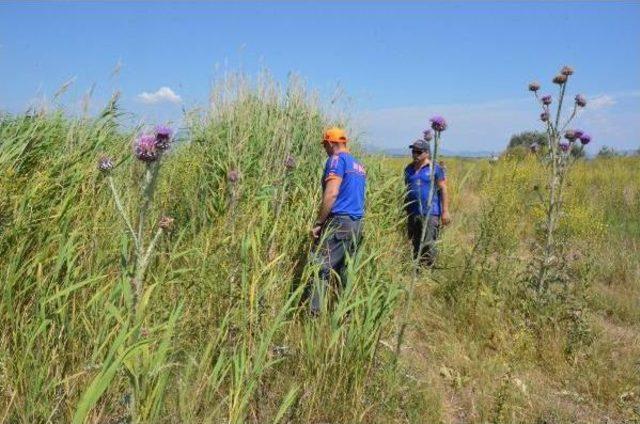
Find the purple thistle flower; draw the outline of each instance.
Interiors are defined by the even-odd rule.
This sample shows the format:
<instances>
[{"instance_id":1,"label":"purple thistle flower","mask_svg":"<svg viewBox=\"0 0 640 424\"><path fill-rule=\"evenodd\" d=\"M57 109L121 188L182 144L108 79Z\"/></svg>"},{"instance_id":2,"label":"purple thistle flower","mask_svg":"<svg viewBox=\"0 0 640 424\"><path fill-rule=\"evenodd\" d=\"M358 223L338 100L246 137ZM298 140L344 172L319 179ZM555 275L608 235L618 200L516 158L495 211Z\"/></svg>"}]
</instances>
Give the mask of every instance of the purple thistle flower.
<instances>
[{"instance_id":1,"label":"purple thistle flower","mask_svg":"<svg viewBox=\"0 0 640 424\"><path fill-rule=\"evenodd\" d=\"M583 131L578 129L576 129L575 131L574 129L575 138L578 139L583 135Z\"/></svg>"},{"instance_id":2,"label":"purple thistle flower","mask_svg":"<svg viewBox=\"0 0 640 424\"><path fill-rule=\"evenodd\" d=\"M559 85L564 84L567 80L567 76L563 74L559 74L554 77L552 81L554 81L552 82Z\"/></svg>"},{"instance_id":3,"label":"purple thistle flower","mask_svg":"<svg viewBox=\"0 0 640 424\"><path fill-rule=\"evenodd\" d=\"M588 144L591 140L591 136L589 134L585 133L584 133L579 137L581 142L583 146L584 145Z\"/></svg>"},{"instance_id":4,"label":"purple thistle flower","mask_svg":"<svg viewBox=\"0 0 640 424\"><path fill-rule=\"evenodd\" d=\"M546 96L542 96L541 99L542 103L546 106L549 106L552 102L552 96L550 95L544 95Z\"/></svg>"},{"instance_id":5,"label":"purple thistle flower","mask_svg":"<svg viewBox=\"0 0 640 424\"><path fill-rule=\"evenodd\" d=\"M568 66L564 66L561 70L560 72L563 76L567 77L573 74L574 72L573 68L572 68Z\"/></svg>"},{"instance_id":6,"label":"purple thistle flower","mask_svg":"<svg viewBox=\"0 0 640 424\"><path fill-rule=\"evenodd\" d=\"M559 145L560 149L565 153L569 151L570 147L570 143L564 142L560 142Z\"/></svg>"},{"instance_id":7,"label":"purple thistle flower","mask_svg":"<svg viewBox=\"0 0 640 424\"><path fill-rule=\"evenodd\" d=\"M575 141L577 137L576 131L572 129L568 129L570 130L566 130L564 137L571 142Z\"/></svg>"},{"instance_id":8,"label":"purple thistle flower","mask_svg":"<svg viewBox=\"0 0 640 424\"><path fill-rule=\"evenodd\" d=\"M102 172L107 173L112 170L114 166L113 162L111 158L107 156L101 156L98 162L98 169Z\"/></svg>"},{"instance_id":9,"label":"purple thistle flower","mask_svg":"<svg viewBox=\"0 0 640 424\"><path fill-rule=\"evenodd\" d=\"M156 149L156 140L155 136L147 134L143 134L138 137L134 148L134 152L137 158L142 161L147 162L152 162L156 160L158 156L158 153Z\"/></svg>"},{"instance_id":10,"label":"purple thistle flower","mask_svg":"<svg viewBox=\"0 0 640 424\"><path fill-rule=\"evenodd\" d=\"M548 112L544 112L540 114L540 118L542 122L548 122L550 116Z\"/></svg>"},{"instance_id":11,"label":"purple thistle flower","mask_svg":"<svg viewBox=\"0 0 640 424\"><path fill-rule=\"evenodd\" d=\"M158 125L155 129L155 134L156 148L160 150L165 150L169 148L173 131L170 127L162 125Z\"/></svg>"},{"instance_id":12,"label":"purple thistle flower","mask_svg":"<svg viewBox=\"0 0 640 424\"><path fill-rule=\"evenodd\" d=\"M585 97L583 95L579 94L578 93L575 97L575 104L579 107L584 107L587 105L587 101Z\"/></svg>"},{"instance_id":13,"label":"purple thistle flower","mask_svg":"<svg viewBox=\"0 0 640 424\"><path fill-rule=\"evenodd\" d=\"M294 156L290 155L288 155L284 162L284 165L287 171L291 171L291 170L295 169L296 165L296 161Z\"/></svg>"},{"instance_id":14,"label":"purple thistle flower","mask_svg":"<svg viewBox=\"0 0 640 424\"><path fill-rule=\"evenodd\" d=\"M228 181L234 184L239 180L239 173L237 170L233 169L229 171L228 171L227 175Z\"/></svg>"},{"instance_id":15,"label":"purple thistle flower","mask_svg":"<svg viewBox=\"0 0 640 424\"><path fill-rule=\"evenodd\" d=\"M433 133L431 130L427 129L428 130L423 131L423 140L428 142L432 140L433 138Z\"/></svg>"},{"instance_id":16,"label":"purple thistle flower","mask_svg":"<svg viewBox=\"0 0 640 424\"><path fill-rule=\"evenodd\" d=\"M430 119L431 125L431 127L434 131L439 132L445 131L447 128L447 124L445 119L441 116L435 116Z\"/></svg>"},{"instance_id":17,"label":"purple thistle flower","mask_svg":"<svg viewBox=\"0 0 640 424\"><path fill-rule=\"evenodd\" d=\"M531 82L528 87L529 89L529 91L536 92L540 89L540 84L537 82Z\"/></svg>"}]
</instances>

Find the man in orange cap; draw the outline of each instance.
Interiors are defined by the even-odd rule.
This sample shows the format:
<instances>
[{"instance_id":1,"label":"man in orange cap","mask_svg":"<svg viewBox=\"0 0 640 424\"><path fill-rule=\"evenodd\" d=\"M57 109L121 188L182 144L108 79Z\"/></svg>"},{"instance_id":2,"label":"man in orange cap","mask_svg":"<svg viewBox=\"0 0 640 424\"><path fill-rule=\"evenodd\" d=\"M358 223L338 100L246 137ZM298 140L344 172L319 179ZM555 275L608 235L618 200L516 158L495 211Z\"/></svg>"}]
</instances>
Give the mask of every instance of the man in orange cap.
<instances>
[{"instance_id":1,"label":"man in orange cap","mask_svg":"<svg viewBox=\"0 0 640 424\"><path fill-rule=\"evenodd\" d=\"M328 156L324 170L322 182L323 194L316 221L311 231L316 244L314 248L314 261L320 265L319 277L312 282L310 308L313 315L320 314L332 270L340 275L342 286L347 285L343 273L346 256L355 254L362 237L362 222L364 215L366 180L365 168L350 154L346 146L348 140L344 130L333 126L324 133L322 144Z\"/></svg>"}]
</instances>

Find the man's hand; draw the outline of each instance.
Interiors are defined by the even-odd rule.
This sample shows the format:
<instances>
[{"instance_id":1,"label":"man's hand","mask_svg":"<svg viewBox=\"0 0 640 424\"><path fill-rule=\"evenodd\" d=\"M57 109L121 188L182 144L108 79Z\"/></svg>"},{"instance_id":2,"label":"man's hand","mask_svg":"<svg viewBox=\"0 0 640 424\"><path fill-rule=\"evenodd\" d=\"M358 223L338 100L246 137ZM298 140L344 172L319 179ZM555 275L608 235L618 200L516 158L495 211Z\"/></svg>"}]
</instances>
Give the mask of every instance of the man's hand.
<instances>
[{"instance_id":1,"label":"man's hand","mask_svg":"<svg viewBox=\"0 0 640 424\"><path fill-rule=\"evenodd\" d=\"M320 237L321 229L322 229L322 225L314 225L314 226L310 232L312 238L317 239Z\"/></svg>"},{"instance_id":2,"label":"man's hand","mask_svg":"<svg viewBox=\"0 0 640 424\"><path fill-rule=\"evenodd\" d=\"M451 219L450 215L448 211L443 211L442 215L441 216L441 224L444 226L448 225L451 221Z\"/></svg>"}]
</instances>

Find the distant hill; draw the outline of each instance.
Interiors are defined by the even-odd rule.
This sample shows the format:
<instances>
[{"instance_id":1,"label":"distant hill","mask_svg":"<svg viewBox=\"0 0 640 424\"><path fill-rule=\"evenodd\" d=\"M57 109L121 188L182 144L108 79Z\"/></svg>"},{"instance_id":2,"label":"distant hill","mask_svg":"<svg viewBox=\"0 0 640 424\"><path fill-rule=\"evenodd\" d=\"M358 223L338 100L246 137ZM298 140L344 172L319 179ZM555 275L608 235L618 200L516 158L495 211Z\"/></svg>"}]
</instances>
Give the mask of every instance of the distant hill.
<instances>
[{"instance_id":1,"label":"distant hill","mask_svg":"<svg viewBox=\"0 0 640 424\"><path fill-rule=\"evenodd\" d=\"M383 154L388 156L401 157L409 157L410 153L408 148L381 148L377 146L371 146L365 145L365 151L374 154ZM496 153L492 151L474 151L464 150L456 151L445 149L439 151L439 155L451 157L490 157Z\"/></svg>"}]
</instances>

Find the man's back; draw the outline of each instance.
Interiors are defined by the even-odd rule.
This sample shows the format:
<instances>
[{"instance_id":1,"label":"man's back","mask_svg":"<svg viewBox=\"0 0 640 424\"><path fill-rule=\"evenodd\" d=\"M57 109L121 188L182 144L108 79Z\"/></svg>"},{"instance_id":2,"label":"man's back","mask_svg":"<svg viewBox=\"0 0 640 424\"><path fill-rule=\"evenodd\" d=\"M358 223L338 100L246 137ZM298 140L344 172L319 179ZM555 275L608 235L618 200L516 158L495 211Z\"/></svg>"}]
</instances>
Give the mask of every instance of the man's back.
<instances>
[{"instance_id":1,"label":"man's back","mask_svg":"<svg viewBox=\"0 0 640 424\"><path fill-rule=\"evenodd\" d=\"M364 167L348 152L343 151L329 157L326 162L323 180L323 188L330 179L337 178L341 178L340 190L331 211L332 215L346 215L358 219L362 218L364 214L366 182L366 172Z\"/></svg>"}]
</instances>

